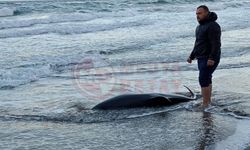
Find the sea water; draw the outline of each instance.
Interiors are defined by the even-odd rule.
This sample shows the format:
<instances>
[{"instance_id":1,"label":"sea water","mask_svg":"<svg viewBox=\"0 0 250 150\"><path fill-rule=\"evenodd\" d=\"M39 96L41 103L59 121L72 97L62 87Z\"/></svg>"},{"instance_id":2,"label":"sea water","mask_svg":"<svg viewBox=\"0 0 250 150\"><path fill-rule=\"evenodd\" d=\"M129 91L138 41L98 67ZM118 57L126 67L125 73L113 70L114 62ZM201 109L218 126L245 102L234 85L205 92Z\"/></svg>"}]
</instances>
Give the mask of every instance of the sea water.
<instances>
[{"instance_id":1,"label":"sea water","mask_svg":"<svg viewBox=\"0 0 250 150\"><path fill-rule=\"evenodd\" d=\"M240 150L250 146L250 44L250 1L245 0L231 1L220 0L216 1L180 0L58 0L0 0L0 7L0 149L106 149L110 150L147 149L181 149L217 149ZM194 34L197 23L195 13L196 7L204 3L218 15L218 21L222 30L222 54L221 61L213 76L213 103L205 112L198 109L202 99L169 107L131 109L127 110L98 111L90 110L93 106L113 96L128 93L143 93L156 92L161 93L186 92L185 84L199 94L198 73L196 60L193 64L187 64L186 60L192 50L195 38Z\"/></svg>"}]
</instances>

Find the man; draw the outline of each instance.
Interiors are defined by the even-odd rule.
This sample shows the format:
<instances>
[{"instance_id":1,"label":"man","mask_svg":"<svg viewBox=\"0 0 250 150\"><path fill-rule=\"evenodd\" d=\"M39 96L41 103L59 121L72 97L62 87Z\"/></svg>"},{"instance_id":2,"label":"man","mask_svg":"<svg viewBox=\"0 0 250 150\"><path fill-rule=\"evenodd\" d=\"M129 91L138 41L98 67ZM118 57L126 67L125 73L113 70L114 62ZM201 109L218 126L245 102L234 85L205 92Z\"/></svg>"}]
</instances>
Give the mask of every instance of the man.
<instances>
[{"instance_id":1,"label":"man","mask_svg":"<svg viewBox=\"0 0 250 150\"><path fill-rule=\"evenodd\" d=\"M203 108L206 108L211 103L212 81L212 74L218 65L220 61L221 51L221 30L220 25L216 22L217 18L217 17L216 13L212 12L210 12L207 6L203 5L202 5L198 7L197 6L196 14L199 24L196 29L196 38L193 50L187 60L188 63L192 63L192 59L193 60L196 58L198 60L199 78L199 83L201 87L201 91L203 99Z\"/></svg>"}]
</instances>

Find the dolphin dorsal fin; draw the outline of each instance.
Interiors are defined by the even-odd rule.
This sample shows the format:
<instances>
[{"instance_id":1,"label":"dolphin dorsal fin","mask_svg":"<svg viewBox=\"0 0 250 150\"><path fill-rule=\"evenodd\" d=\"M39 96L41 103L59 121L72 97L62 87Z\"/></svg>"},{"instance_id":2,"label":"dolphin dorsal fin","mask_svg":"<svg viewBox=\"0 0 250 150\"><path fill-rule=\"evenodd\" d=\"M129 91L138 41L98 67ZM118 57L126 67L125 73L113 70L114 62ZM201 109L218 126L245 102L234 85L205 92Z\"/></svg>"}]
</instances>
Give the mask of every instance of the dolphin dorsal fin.
<instances>
[{"instance_id":1,"label":"dolphin dorsal fin","mask_svg":"<svg viewBox=\"0 0 250 150\"><path fill-rule=\"evenodd\" d=\"M185 88L191 93L191 97L194 99L196 99L196 95L191 89L184 85Z\"/></svg>"}]
</instances>

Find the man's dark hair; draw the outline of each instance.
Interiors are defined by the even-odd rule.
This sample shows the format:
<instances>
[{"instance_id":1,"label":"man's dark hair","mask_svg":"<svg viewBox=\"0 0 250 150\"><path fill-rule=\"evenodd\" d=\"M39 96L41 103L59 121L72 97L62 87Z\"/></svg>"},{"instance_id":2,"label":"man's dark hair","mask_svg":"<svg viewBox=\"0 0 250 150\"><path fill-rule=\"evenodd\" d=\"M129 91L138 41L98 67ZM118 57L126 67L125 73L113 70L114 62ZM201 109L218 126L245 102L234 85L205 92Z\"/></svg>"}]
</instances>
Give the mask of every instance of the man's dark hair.
<instances>
[{"instance_id":1,"label":"man's dark hair","mask_svg":"<svg viewBox=\"0 0 250 150\"><path fill-rule=\"evenodd\" d=\"M197 9L202 8L208 12L209 12L209 8L205 5L201 5L197 7Z\"/></svg>"}]
</instances>

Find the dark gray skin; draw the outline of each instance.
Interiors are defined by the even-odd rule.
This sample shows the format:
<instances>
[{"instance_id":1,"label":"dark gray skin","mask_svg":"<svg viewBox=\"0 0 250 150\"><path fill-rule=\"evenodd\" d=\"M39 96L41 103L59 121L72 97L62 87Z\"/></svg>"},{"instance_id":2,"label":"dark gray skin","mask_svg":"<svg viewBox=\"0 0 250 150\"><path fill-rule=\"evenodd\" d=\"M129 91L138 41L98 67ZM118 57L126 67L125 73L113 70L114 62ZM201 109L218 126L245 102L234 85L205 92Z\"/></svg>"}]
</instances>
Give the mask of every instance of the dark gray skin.
<instances>
[{"instance_id":1,"label":"dark gray skin","mask_svg":"<svg viewBox=\"0 0 250 150\"><path fill-rule=\"evenodd\" d=\"M164 94L158 93L138 94L126 94L117 96L109 99L103 102L98 104L91 109L98 110L105 110L124 109L128 108L147 107L167 106L168 106L184 102L187 102L192 100L196 100L197 98L196 94L192 92L189 88L185 86L189 91L191 95L190 97L183 95L175 93L176 94Z\"/></svg>"}]
</instances>

